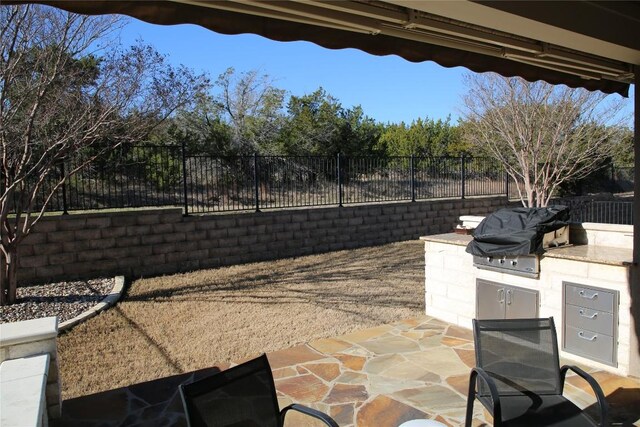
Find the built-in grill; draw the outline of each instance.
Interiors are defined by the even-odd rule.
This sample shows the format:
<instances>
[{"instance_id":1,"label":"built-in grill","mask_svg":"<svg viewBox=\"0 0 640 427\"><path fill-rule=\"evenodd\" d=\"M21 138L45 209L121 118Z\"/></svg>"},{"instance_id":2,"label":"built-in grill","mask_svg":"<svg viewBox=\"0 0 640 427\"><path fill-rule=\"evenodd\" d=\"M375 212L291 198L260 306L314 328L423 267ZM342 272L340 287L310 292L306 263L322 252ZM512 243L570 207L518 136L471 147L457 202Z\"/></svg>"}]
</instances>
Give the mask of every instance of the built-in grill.
<instances>
[{"instance_id":1,"label":"built-in grill","mask_svg":"<svg viewBox=\"0 0 640 427\"><path fill-rule=\"evenodd\" d=\"M539 277L540 269L540 256L544 251L569 244L569 229L568 225L569 211L566 206L552 206L545 208L524 208L502 209L486 217L473 232L474 238L467 247L467 251L473 255L473 264L478 268L535 278Z\"/></svg>"},{"instance_id":2,"label":"built-in grill","mask_svg":"<svg viewBox=\"0 0 640 427\"><path fill-rule=\"evenodd\" d=\"M483 269L497 271L506 272L517 275L536 278L539 276L540 267L539 258L537 255L505 256L494 257L490 256L485 257L473 255L473 266Z\"/></svg>"}]
</instances>

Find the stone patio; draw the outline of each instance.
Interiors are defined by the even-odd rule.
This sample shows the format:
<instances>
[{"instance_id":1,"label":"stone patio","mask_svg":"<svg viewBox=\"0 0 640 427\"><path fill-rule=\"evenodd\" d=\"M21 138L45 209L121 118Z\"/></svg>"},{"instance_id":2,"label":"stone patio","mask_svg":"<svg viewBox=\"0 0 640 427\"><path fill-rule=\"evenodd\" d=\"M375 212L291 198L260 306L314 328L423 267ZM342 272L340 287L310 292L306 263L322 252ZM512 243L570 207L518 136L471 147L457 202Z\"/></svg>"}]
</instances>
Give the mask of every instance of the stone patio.
<instances>
[{"instance_id":1,"label":"stone patio","mask_svg":"<svg viewBox=\"0 0 640 427\"><path fill-rule=\"evenodd\" d=\"M305 404L328 413L343 427L395 427L407 420L419 418L434 419L450 426L462 425L464 421L469 369L475 365L471 331L426 316L359 331L339 337L314 341L307 344L268 354L276 383L281 407L293 402ZM175 426L186 425L177 388L179 384L228 367L226 365L69 400L63 402L63 419L56 425L73 426ZM596 377L604 390L611 408L612 425L640 425L640 381L582 367ZM569 376L564 393L584 408L594 405L595 399L587 391L589 386L578 377ZM322 424L291 412L287 417L287 426L317 426ZM490 425L480 404L475 404L474 426Z\"/></svg>"}]
</instances>

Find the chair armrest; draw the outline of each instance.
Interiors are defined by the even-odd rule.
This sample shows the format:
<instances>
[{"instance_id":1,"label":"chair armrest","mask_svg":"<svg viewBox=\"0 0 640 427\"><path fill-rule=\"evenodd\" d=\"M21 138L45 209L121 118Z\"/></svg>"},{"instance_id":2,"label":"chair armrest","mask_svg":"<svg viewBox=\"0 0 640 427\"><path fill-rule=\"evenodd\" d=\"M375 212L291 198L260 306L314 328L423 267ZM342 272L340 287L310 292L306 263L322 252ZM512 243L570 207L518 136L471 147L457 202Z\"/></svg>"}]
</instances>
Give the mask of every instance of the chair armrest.
<instances>
[{"instance_id":1,"label":"chair armrest","mask_svg":"<svg viewBox=\"0 0 640 427\"><path fill-rule=\"evenodd\" d=\"M500 426L502 422L501 405L499 394L494 381L482 368L476 367L471 370L469 384L467 412L466 420L469 426L473 416L472 413L472 402L476 395L476 390L475 392L478 377L486 384L489 390L493 404L491 410L494 421L494 427ZM481 403L485 404L481 399Z\"/></svg>"},{"instance_id":2,"label":"chair armrest","mask_svg":"<svg viewBox=\"0 0 640 427\"><path fill-rule=\"evenodd\" d=\"M564 387L565 379L567 371L570 370L574 371L580 377L587 381L593 390L597 400L600 411L600 426L604 427L607 425L608 413L608 405L603 390L595 379L589 374L577 366L571 365L565 365L560 369L562 387Z\"/></svg>"},{"instance_id":3,"label":"chair armrest","mask_svg":"<svg viewBox=\"0 0 640 427\"><path fill-rule=\"evenodd\" d=\"M284 422L286 414L289 410L294 410L296 411L323 421L327 426L334 427L339 427L337 423L328 415L320 411L298 404L292 404L282 409L280 413L281 419L281 425L284 425Z\"/></svg>"}]
</instances>

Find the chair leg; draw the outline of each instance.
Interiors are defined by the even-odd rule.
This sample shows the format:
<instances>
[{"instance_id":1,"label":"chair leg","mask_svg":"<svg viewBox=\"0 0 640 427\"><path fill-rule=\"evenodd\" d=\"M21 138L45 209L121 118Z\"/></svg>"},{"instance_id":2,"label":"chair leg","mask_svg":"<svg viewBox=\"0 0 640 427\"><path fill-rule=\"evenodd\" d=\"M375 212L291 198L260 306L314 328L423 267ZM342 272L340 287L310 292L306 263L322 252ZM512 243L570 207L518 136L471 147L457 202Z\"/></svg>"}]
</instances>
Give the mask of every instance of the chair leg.
<instances>
[{"instance_id":1,"label":"chair leg","mask_svg":"<svg viewBox=\"0 0 640 427\"><path fill-rule=\"evenodd\" d=\"M467 402L466 416L465 421L465 427L471 427L472 423L473 415L473 401L476 399L474 398Z\"/></svg>"},{"instance_id":2,"label":"chair leg","mask_svg":"<svg viewBox=\"0 0 640 427\"><path fill-rule=\"evenodd\" d=\"M473 409L475 398L476 379L477 375L476 371L472 371L470 375L469 383L469 387L467 399L467 404L465 422L465 427L471 427L472 423L473 415Z\"/></svg>"}]
</instances>

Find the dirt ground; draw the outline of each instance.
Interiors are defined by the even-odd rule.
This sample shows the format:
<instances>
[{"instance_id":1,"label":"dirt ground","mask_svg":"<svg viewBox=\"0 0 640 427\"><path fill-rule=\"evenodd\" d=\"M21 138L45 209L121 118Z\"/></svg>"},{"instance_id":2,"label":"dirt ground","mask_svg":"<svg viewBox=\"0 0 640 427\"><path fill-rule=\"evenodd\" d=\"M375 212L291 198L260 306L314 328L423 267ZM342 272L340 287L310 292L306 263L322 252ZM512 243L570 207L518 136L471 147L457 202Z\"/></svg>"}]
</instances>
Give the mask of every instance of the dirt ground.
<instances>
[{"instance_id":1,"label":"dirt ground","mask_svg":"<svg viewBox=\"0 0 640 427\"><path fill-rule=\"evenodd\" d=\"M263 353L290 347L316 339L344 334L356 330L417 316L424 313L424 254L422 241L411 241L380 246L274 261L249 264L139 280L132 283L126 295L116 306L80 325L59 338L58 345L64 399L71 398L211 366L224 362L240 361Z\"/></svg>"}]
</instances>

